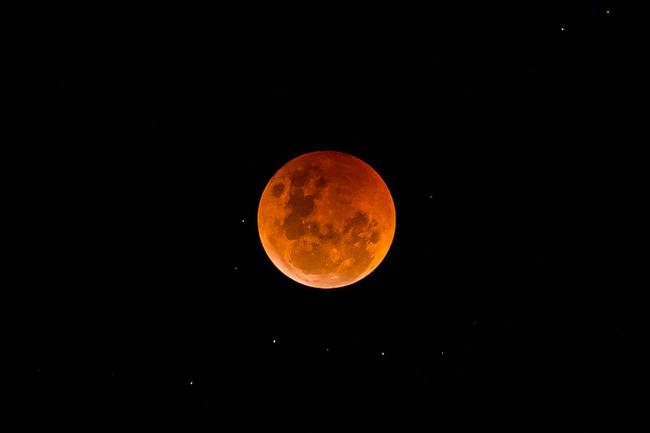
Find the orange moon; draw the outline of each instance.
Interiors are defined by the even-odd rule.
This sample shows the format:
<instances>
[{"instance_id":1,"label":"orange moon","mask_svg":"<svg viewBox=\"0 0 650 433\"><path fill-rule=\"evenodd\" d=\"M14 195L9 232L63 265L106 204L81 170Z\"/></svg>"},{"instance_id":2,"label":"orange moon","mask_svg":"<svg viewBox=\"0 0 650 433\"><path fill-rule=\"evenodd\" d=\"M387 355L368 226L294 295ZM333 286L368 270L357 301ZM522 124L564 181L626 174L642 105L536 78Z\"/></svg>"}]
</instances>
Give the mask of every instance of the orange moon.
<instances>
[{"instance_id":1,"label":"orange moon","mask_svg":"<svg viewBox=\"0 0 650 433\"><path fill-rule=\"evenodd\" d=\"M275 266L288 277L303 285L324 289L330 289L350 285L369 275L382 261L390 248L395 233L396 219L395 207L389 189L376 171L366 163L351 155L333 151L318 151L305 154L293 159L280 168L270 180L263 192L258 209L258 229L263 248Z\"/></svg>"}]
</instances>

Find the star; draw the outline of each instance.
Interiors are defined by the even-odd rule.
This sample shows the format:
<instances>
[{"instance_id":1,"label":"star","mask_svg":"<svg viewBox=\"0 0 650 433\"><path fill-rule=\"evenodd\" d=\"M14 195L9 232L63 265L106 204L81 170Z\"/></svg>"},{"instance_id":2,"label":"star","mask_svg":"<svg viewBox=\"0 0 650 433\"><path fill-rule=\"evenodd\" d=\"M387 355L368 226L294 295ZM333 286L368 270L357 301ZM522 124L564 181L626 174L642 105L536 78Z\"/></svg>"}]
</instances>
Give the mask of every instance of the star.
<instances>
[{"instance_id":1,"label":"star","mask_svg":"<svg viewBox=\"0 0 650 433\"><path fill-rule=\"evenodd\" d=\"M560 31L564 32L565 31L565 27L563 25L560 29Z\"/></svg>"},{"instance_id":2,"label":"star","mask_svg":"<svg viewBox=\"0 0 650 433\"><path fill-rule=\"evenodd\" d=\"M238 266L234 266L233 270L236 271L238 271Z\"/></svg>"},{"instance_id":3,"label":"star","mask_svg":"<svg viewBox=\"0 0 650 433\"><path fill-rule=\"evenodd\" d=\"M273 339L272 342L274 344L276 344L277 340L275 339Z\"/></svg>"},{"instance_id":4,"label":"star","mask_svg":"<svg viewBox=\"0 0 650 433\"><path fill-rule=\"evenodd\" d=\"M245 218L242 218L241 221L241 223L245 223Z\"/></svg>"}]
</instances>

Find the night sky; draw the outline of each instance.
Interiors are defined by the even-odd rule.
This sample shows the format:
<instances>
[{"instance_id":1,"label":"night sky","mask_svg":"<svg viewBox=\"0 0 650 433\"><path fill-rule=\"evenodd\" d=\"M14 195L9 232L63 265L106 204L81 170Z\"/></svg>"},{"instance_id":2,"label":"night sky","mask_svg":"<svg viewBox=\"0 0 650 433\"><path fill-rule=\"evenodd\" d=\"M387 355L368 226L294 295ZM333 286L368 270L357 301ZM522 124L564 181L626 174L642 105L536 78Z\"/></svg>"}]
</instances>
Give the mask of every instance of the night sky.
<instances>
[{"instance_id":1,"label":"night sky","mask_svg":"<svg viewBox=\"0 0 650 433\"><path fill-rule=\"evenodd\" d=\"M625 213L638 172L627 168L624 108L633 93L640 54L632 48L633 28L623 24L627 10L614 1L522 1L517 6L461 2L417 8L339 8L326 4L283 9L279 7L150 8L59 10L51 16L55 28L42 42L51 55L43 72L51 86L38 105L44 120L31 125L39 139L29 146L25 173L24 242L20 254L27 259L20 282L24 310L18 326L25 349L26 426L67 426L89 431L269 431L425 431L512 426L524 431L543 424L562 425L560 420L622 422L633 409L626 399L634 360L629 306L634 288L624 281L622 240L628 237ZM397 214L396 235L387 257L371 275L354 285L328 292L299 285L279 272L264 253L257 231L257 205L268 180L287 160L314 150L339 150L359 157L378 171L392 192Z\"/></svg>"}]
</instances>

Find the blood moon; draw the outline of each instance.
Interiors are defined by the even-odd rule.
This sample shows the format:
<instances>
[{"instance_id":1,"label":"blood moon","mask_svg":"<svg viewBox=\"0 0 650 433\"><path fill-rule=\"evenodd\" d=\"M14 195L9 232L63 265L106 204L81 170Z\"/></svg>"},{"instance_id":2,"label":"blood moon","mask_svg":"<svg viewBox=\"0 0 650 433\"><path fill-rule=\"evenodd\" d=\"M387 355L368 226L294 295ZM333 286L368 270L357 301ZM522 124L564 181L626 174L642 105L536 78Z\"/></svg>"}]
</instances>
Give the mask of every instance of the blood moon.
<instances>
[{"instance_id":1,"label":"blood moon","mask_svg":"<svg viewBox=\"0 0 650 433\"><path fill-rule=\"evenodd\" d=\"M318 151L305 154L293 159L280 168L270 180L261 197L258 212L258 230L265 251L275 266L288 277L307 286L325 289L337 288L355 283L370 274L385 257L390 247L395 233L396 217L395 207L389 189L375 170L363 161L348 154L332 151Z\"/></svg>"}]
</instances>

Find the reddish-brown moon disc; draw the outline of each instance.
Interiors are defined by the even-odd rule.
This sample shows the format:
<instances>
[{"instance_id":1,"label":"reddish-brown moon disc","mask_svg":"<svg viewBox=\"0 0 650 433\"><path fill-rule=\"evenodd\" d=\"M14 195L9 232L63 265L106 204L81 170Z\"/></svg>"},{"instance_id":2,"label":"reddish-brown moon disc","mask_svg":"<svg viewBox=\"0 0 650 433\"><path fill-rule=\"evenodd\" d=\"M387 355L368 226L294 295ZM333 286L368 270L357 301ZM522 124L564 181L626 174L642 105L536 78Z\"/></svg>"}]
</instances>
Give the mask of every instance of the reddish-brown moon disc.
<instances>
[{"instance_id":1,"label":"reddish-brown moon disc","mask_svg":"<svg viewBox=\"0 0 650 433\"><path fill-rule=\"evenodd\" d=\"M265 251L275 266L288 277L306 286L328 289L350 285L362 279L372 272L385 257L390 247L395 233L396 219L395 207L388 187L375 170L360 159L345 153L330 151L318 151L302 155L288 162L271 178L262 195L258 211L258 228L261 241Z\"/></svg>"}]
</instances>

